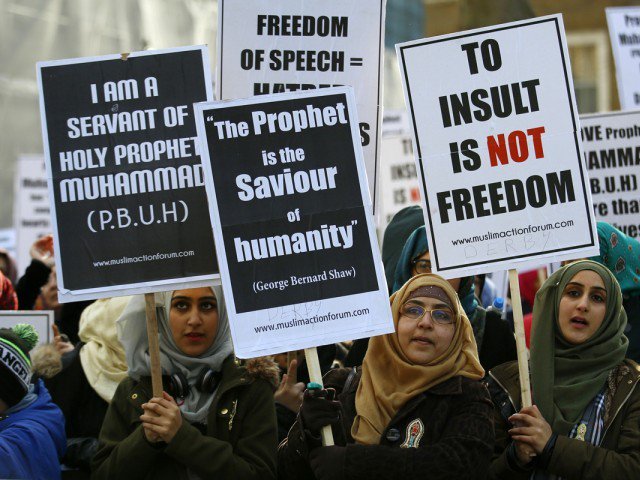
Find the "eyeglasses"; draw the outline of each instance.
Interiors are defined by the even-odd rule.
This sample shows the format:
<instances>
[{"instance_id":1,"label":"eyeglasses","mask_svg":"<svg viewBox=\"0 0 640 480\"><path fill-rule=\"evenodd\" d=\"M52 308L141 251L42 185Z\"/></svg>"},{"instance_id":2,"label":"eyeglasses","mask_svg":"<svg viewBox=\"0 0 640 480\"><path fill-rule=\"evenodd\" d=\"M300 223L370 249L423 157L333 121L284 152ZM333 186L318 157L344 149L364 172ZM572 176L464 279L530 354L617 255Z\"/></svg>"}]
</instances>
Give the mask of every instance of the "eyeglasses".
<instances>
[{"instance_id":1,"label":"eyeglasses","mask_svg":"<svg viewBox=\"0 0 640 480\"><path fill-rule=\"evenodd\" d=\"M416 259L412 261L412 263L416 272L420 274L425 273L431 273L431 263L429 260L421 259Z\"/></svg>"},{"instance_id":2,"label":"eyeglasses","mask_svg":"<svg viewBox=\"0 0 640 480\"><path fill-rule=\"evenodd\" d=\"M406 304L401 307L401 315L408 318L416 320L422 319L427 312L430 314L431 318L435 323L443 325L454 323L455 319L452 311L448 309L437 308L429 310L417 304Z\"/></svg>"}]
</instances>

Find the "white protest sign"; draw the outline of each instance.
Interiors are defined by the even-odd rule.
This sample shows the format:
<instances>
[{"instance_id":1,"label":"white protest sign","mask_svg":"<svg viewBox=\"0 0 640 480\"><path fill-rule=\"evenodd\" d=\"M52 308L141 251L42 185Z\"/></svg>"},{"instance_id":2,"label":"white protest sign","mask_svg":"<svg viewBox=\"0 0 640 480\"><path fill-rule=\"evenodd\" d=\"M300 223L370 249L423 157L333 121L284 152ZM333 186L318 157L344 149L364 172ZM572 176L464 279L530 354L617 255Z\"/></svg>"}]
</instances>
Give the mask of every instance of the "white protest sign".
<instances>
[{"instance_id":1,"label":"white protest sign","mask_svg":"<svg viewBox=\"0 0 640 480\"><path fill-rule=\"evenodd\" d=\"M351 86L300 93L285 93L242 100L196 104L198 133L203 145L203 160L218 257L236 355L245 358L294 350L392 332L393 328L385 278L376 238L358 132L356 105Z\"/></svg>"},{"instance_id":2,"label":"white protest sign","mask_svg":"<svg viewBox=\"0 0 640 480\"><path fill-rule=\"evenodd\" d=\"M379 127L382 84L382 56L384 41L385 0L270 0L219 0L219 12L217 70L217 98L223 100L242 98L258 95L296 91L343 85L349 85L355 88L359 120L359 136L362 143L370 194L375 195L377 170L376 161L379 145ZM372 204L378 209L375 197Z\"/></svg>"},{"instance_id":3,"label":"white protest sign","mask_svg":"<svg viewBox=\"0 0 640 480\"><path fill-rule=\"evenodd\" d=\"M584 257L598 253L598 246L586 171L581 154L578 121L563 25L561 16L550 16L396 45L404 82L406 102L413 118L416 161L426 206L424 210L433 268L447 278L521 267L523 263L539 263L542 258L556 259Z\"/></svg>"},{"instance_id":4,"label":"white protest sign","mask_svg":"<svg viewBox=\"0 0 640 480\"><path fill-rule=\"evenodd\" d=\"M18 158L14 184L14 226L16 230L17 252L16 262L21 276L31 262L30 247L37 239L52 232L51 218L47 185L46 167L43 155L23 155Z\"/></svg>"},{"instance_id":5,"label":"white protest sign","mask_svg":"<svg viewBox=\"0 0 640 480\"><path fill-rule=\"evenodd\" d=\"M43 136L52 214L60 302L86 300L208 285L218 278L212 231L208 219L208 207L192 104L212 98L207 47L188 47L38 63L38 72Z\"/></svg>"},{"instance_id":6,"label":"white protest sign","mask_svg":"<svg viewBox=\"0 0 640 480\"><path fill-rule=\"evenodd\" d=\"M379 193L380 204L379 213L379 227L384 228L398 211L410 205L420 205L420 190L413 153L410 131L403 134L383 134L381 141Z\"/></svg>"},{"instance_id":7,"label":"white protest sign","mask_svg":"<svg viewBox=\"0 0 640 480\"><path fill-rule=\"evenodd\" d=\"M616 73L620 103L623 110L636 109L640 107L640 7L615 7L605 9L613 53L616 66Z\"/></svg>"},{"instance_id":8,"label":"white protest sign","mask_svg":"<svg viewBox=\"0 0 640 480\"><path fill-rule=\"evenodd\" d=\"M640 172L640 111L635 111L602 114L584 115L580 117L582 128L582 139L585 160L589 173L591 191L596 219L611 224L631 237L640 238L640 199L638 195L638 176Z\"/></svg>"},{"instance_id":9,"label":"white protest sign","mask_svg":"<svg viewBox=\"0 0 640 480\"><path fill-rule=\"evenodd\" d=\"M11 328L18 324L25 323L33 326L38 335L38 345L43 345L53 341L51 327L54 321L54 311L40 311L8 311L4 310L0 312L0 328Z\"/></svg>"}]
</instances>

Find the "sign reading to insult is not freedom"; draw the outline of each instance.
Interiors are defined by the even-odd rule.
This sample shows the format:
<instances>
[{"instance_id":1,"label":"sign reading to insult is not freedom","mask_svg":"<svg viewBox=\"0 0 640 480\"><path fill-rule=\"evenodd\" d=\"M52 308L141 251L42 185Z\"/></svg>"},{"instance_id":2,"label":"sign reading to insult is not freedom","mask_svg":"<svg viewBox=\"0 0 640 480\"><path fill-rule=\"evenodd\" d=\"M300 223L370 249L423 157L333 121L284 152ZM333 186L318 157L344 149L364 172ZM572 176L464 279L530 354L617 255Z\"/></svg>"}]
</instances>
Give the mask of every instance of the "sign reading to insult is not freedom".
<instances>
[{"instance_id":1,"label":"sign reading to insult is not freedom","mask_svg":"<svg viewBox=\"0 0 640 480\"><path fill-rule=\"evenodd\" d=\"M357 116L350 86L303 93L280 94L226 102L198 104L196 108L200 139L207 148L203 156L219 263L236 354L243 358L294 350L385 333L393 331L386 285L376 238L357 130Z\"/></svg>"},{"instance_id":2,"label":"sign reading to insult is not freedom","mask_svg":"<svg viewBox=\"0 0 640 480\"><path fill-rule=\"evenodd\" d=\"M413 120L415 154L425 207L424 211L434 270L449 277L507 269L544 258L559 260L597 255L598 247L586 169L582 158L577 114L563 25L561 16L550 16L397 45L407 104Z\"/></svg>"}]
</instances>

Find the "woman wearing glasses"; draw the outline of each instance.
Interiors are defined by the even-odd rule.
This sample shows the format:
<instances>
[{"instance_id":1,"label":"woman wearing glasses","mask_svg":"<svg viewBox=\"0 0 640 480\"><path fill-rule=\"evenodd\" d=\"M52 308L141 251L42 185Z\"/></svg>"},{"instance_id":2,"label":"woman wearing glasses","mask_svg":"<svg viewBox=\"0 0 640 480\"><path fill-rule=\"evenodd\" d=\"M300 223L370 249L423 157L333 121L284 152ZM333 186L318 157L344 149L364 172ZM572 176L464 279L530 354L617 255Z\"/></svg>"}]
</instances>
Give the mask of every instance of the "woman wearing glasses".
<instances>
[{"instance_id":1,"label":"woman wearing glasses","mask_svg":"<svg viewBox=\"0 0 640 480\"><path fill-rule=\"evenodd\" d=\"M483 368L487 371L496 366L517 359L514 337L508 324L502 320L498 312L488 312L483 309L475 295L474 286L474 276L460 278L454 278L448 280L457 293L465 313L471 324L478 349L480 362ZM408 279L415 275L431 272L431 261L425 228L421 226L416 229L407 240L401 254L397 264L393 289L395 291L405 284Z\"/></svg>"},{"instance_id":2,"label":"woman wearing glasses","mask_svg":"<svg viewBox=\"0 0 640 480\"><path fill-rule=\"evenodd\" d=\"M485 478L493 447L493 436L490 399L484 386L478 381L485 374L479 362L472 330L454 290L448 282L435 275L425 274L412 278L390 298L396 332L371 338L362 368L330 371L325 378L325 390L305 393L298 418L279 450L279 477L290 479L387 479L428 477L432 479L447 478L468 479ZM324 425L332 425L336 446L322 447L319 432Z\"/></svg>"}]
</instances>

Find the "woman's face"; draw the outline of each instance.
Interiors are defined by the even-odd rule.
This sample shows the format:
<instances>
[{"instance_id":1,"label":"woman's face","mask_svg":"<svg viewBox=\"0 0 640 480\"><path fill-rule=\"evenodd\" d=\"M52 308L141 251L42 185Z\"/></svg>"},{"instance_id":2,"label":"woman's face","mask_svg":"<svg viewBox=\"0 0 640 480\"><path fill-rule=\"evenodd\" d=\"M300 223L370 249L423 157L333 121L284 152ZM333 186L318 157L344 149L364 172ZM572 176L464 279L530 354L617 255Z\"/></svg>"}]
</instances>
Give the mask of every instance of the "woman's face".
<instances>
[{"instance_id":1,"label":"woman's face","mask_svg":"<svg viewBox=\"0 0 640 480\"><path fill-rule=\"evenodd\" d=\"M606 312L606 305L607 293L602 279L595 271L583 270L576 274L566 286L564 290L560 301L558 322L561 333L564 339L571 344L576 345L583 343L593 336L603 322Z\"/></svg>"},{"instance_id":2,"label":"woman's face","mask_svg":"<svg viewBox=\"0 0 640 480\"><path fill-rule=\"evenodd\" d=\"M431 273L431 266L430 253L427 251L421 256L414 260L412 268L412 275L415 276L419 274L427 273ZM455 278L447 280L457 293L459 288L461 280L460 278Z\"/></svg>"},{"instance_id":3,"label":"woman's face","mask_svg":"<svg viewBox=\"0 0 640 480\"><path fill-rule=\"evenodd\" d=\"M195 357L201 355L214 343L218 328L218 319L217 300L211 289L207 287L175 291L172 297L169 318L169 323L174 340L179 349L187 355Z\"/></svg>"},{"instance_id":4,"label":"woman's face","mask_svg":"<svg viewBox=\"0 0 640 480\"><path fill-rule=\"evenodd\" d=\"M441 300L430 297L414 297L409 300L401 307L397 333L400 346L408 360L415 364L423 365L429 363L447 350L453 338L455 331L455 322L446 324L433 321L433 312L427 312L420 318L411 318L403 312L418 312L420 308L428 310L440 310L448 313L455 321L454 312Z\"/></svg>"}]
</instances>

